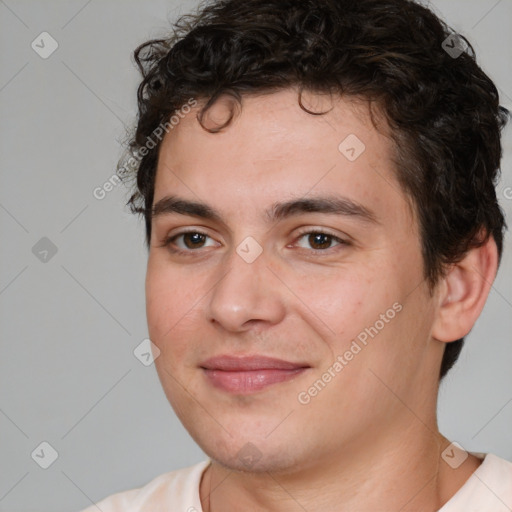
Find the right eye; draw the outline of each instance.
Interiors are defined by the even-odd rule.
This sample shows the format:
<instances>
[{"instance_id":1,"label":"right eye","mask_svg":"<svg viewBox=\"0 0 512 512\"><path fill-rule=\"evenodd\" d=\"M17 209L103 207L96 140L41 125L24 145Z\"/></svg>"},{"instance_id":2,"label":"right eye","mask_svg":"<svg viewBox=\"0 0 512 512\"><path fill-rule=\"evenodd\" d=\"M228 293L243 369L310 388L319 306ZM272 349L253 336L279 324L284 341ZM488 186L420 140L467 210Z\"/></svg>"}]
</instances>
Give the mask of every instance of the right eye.
<instances>
[{"instance_id":1,"label":"right eye","mask_svg":"<svg viewBox=\"0 0 512 512\"><path fill-rule=\"evenodd\" d=\"M160 246L161 247L167 247L171 252L182 253L192 252L203 247L209 247L205 243L210 237L206 234L197 230L188 230L180 233L176 233L166 238Z\"/></svg>"}]
</instances>

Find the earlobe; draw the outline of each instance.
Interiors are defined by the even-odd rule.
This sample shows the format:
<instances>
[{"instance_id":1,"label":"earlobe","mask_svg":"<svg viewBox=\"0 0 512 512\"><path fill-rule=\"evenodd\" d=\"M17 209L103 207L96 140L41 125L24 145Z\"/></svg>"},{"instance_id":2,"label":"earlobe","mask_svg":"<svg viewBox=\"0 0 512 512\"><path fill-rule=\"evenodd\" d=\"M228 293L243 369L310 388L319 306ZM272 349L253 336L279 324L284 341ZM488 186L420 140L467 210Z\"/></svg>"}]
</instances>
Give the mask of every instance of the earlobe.
<instances>
[{"instance_id":1,"label":"earlobe","mask_svg":"<svg viewBox=\"0 0 512 512\"><path fill-rule=\"evenodd\" d=\"M490 236L484 244L468 251L462 260L451 267L438 286L439 305L436 319L433 326L432 333L433 338L443 342L450 342L461 338L468 334L483 309L491 287L496 275L498 264L498 252L494 238Z\"/></svg>"}]
</instances>

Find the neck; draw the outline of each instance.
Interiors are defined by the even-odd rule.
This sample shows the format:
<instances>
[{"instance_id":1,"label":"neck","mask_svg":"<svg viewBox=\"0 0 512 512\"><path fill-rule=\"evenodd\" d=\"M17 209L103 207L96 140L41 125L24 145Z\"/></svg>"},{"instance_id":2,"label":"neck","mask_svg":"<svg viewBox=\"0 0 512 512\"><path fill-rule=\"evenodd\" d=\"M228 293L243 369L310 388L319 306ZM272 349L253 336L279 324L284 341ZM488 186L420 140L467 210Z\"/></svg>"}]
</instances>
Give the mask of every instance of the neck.
<instances>
[{"instance_id":1,"label":"neck","mask_svg":"<svg viewBox=\"0 0 512 512\"><path fill-rule=\"evenodd\" d=\"M300 510L323 510L350 512L365 510L399 510L403 512L422 510L438 510L450 499L482 462L471 454L458 469L452 469L441 457L441 453L451 443L439 433L435 424L432 428L417 420L409 418L409 424L401 426L401 435L392 434L373 438L366 436L366 442L352 443L348 451L345 447L307 467L296 466L285 471L256 473L235 472L215 461L208 468L202 478L200 489L201 502L204 512L233 512L237 510L250 510L254 512L290 512Z\"/></svg>"}]
</instances>

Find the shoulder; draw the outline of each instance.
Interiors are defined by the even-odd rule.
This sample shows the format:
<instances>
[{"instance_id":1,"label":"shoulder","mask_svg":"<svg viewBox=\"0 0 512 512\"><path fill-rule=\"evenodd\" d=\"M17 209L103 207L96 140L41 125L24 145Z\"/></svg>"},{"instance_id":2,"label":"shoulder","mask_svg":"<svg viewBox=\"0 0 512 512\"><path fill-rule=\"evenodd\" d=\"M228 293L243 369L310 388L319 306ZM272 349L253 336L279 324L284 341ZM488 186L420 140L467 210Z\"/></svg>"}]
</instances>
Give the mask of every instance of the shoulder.
<instances>
[{"instance_id":1,"label":"shoulder","mask_svg":"<svg viewBox=\"0 0 512 512\"><path fill-rule=\"evenodd\" d=\"M509 512L512 508L512 462L501 458L493 454L474 454L478 456L484 456L484 460L481 464L454 496L438 511L441 512L457 512L461 511L468 512Z\"/></svg>"},{"instance_id":2,"label":"shoulder","mask_svg":"<svg viewBox=\"0 0 512 512\"><path fill-rule=\"evenodd\" d=\"M199 512L201 508L199 494L199 486L202 474L209 464L211 460L206 460L195 465L166 473L158 476L142 487L114 494L89 507L81 512L95 512L99 509L103 512L136 512L144 510L148 510L152 507L180 507L180 510L187 511L187 510Z\"/></svg>"}]
</instances>

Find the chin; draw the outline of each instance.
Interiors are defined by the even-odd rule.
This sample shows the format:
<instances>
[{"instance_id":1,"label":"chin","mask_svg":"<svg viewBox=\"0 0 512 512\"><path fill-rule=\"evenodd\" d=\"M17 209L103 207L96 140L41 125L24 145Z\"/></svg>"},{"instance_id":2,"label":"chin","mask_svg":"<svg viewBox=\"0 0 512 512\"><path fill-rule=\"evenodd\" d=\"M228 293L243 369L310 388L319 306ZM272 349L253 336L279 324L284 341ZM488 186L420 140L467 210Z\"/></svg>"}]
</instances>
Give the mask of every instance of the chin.
<instances>
[{"instance_id":1,"label":"chin","mask_svg":"<svg viewBox=\"0 0 512 512\"><path fill-rule=\"evenodd\" d=\"M292 454L293 446L285 445L286 441L278 438L266 439L262 436L250 435L231 437L226 433L221 439L214 439L210 436L196 436L191 434L199 446L210 458L221 466L231 471L256 474L269 472L286 473L295 468L301 463L295 450Z\"/></svg>"}]
</instances>

